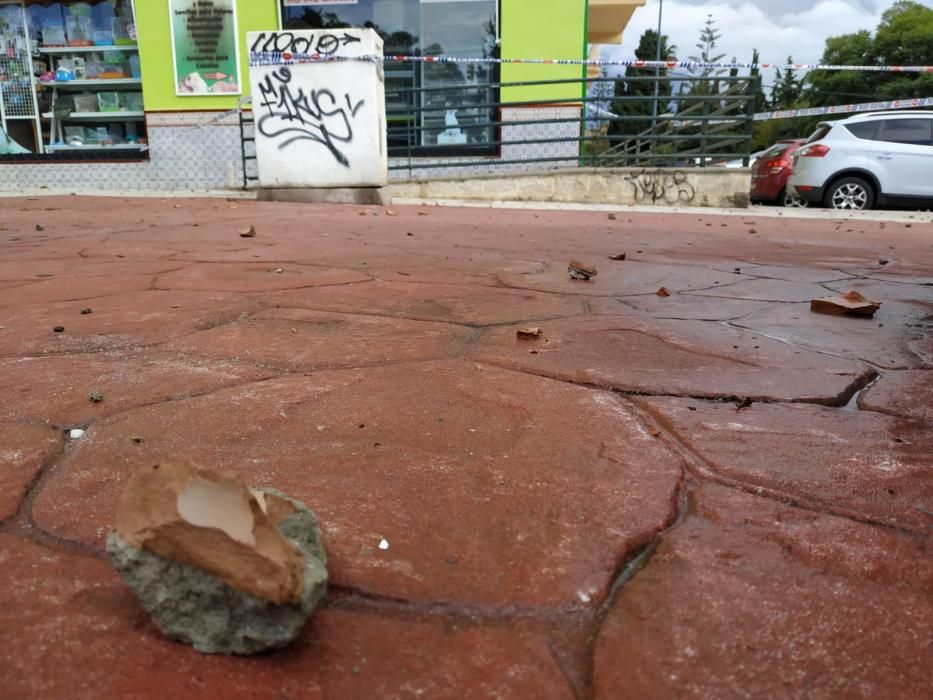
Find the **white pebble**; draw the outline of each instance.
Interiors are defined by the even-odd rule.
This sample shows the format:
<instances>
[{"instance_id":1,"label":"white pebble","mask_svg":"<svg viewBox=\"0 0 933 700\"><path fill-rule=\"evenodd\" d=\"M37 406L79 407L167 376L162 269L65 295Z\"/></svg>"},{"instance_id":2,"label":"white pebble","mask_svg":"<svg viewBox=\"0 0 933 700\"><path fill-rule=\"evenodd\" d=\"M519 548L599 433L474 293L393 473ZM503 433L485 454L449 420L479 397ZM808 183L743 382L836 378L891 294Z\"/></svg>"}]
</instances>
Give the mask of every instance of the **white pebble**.
<instances>
[{"instance_id":1,"label":"white pebble","mask_svg":"<svg viewBox=\"0 0 933 700\"><path fill-rule=\"evenodd\" d=\"M388 541L386 539L382 539L378 545L379 549L384 551L389 549L390 546Z\"/></svg>"},{"instance_id":2,"label":"white pebble","mask_svg":"<svg viewBox=\"0 0 933 700\"><path fill-rule=\"evenodd\" d=\"M85 436L86 431L82 429L76 428L69 431L69 439L76 440L80 439Z\"/></svg>"}]
</instances>

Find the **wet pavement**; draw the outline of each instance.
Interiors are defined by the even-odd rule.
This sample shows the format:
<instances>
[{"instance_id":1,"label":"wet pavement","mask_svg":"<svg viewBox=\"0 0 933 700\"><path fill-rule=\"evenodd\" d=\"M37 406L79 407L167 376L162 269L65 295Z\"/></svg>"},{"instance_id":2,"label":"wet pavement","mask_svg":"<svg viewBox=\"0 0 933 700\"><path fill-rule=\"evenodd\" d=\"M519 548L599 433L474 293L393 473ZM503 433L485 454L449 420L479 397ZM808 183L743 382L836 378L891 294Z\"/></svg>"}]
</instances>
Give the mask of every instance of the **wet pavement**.
<instances>
[{"instance_id":1,"label":"wet pavement","mask_svg":"<svg viewBox=\"0 0 933 700\"><path fill-rule=\"evenodd\" d=\"M933 677L933 224L903 219L888 221L685 214L408 207L324 207L235 201L47 197L0 200L0 617L0 694L5 698L637 698L926 698ZM249 659L206 656L162 638L103 556L103 541L113 522L117 496L133 470L167 457L185 457L305 501L320 516L332 579L327 599L292 649ZM874 320L812 314L808 300L853 290L883 303ZM590 282L570 280L565 267L572 258L600 269ZM540 326L540 338L518 339L516 330ZM239 237L252 224L256 238Z\"/></svg>"}]
</instances>

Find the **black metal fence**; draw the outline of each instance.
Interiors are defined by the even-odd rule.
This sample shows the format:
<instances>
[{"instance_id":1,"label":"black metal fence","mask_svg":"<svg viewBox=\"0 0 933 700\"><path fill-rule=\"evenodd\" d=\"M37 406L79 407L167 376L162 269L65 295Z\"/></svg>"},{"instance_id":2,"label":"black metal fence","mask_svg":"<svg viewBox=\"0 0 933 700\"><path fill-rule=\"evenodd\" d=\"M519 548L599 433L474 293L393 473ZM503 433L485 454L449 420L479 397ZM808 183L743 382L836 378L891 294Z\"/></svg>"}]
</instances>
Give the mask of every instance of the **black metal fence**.
<instances>
[{"instance_id":1,"label":"black metal fence","mask_svg":"<svg viewBox=\"0 0 933 700\"><path fill-rule=\"evenodd\" d=\"M426 86L389 82L386 91L387 127L390 179L588 167L670 167L747 166L751 149L755 96L759 88L759 77L711 76L656 76L650 74L621 77L603 76L561 80L471 83L435 81ZM245 186L255 179L251 115L241 114ZM565 97L518 101L511 96L530 87L536 96L553 94Z\"/></svg>"}]
</instances>

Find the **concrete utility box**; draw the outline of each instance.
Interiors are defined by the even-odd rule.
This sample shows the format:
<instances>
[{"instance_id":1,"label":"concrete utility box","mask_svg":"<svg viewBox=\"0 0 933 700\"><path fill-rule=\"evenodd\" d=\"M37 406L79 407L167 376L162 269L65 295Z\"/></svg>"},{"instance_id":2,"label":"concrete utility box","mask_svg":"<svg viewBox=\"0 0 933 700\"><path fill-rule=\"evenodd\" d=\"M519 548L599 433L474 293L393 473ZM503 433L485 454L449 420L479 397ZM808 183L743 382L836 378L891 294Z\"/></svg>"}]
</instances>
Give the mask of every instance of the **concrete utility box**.
<instances>
[{"instance_id":1,"label":"concrete utility box","mask_svg":"<svg viewBox=\"0 0 933 700\"><path fill-rule=\"evenodd\" d=\"M384 78L381 62L338 59L366 56L383 56L383 43L378 34L372 29L325 29L317 30L250 32L247 37L250 54L250 77L260 187L267 188L381 187L387 183L387 159ZM308 60L315 55L339 60Z\"/></svg>"}]
</instances>

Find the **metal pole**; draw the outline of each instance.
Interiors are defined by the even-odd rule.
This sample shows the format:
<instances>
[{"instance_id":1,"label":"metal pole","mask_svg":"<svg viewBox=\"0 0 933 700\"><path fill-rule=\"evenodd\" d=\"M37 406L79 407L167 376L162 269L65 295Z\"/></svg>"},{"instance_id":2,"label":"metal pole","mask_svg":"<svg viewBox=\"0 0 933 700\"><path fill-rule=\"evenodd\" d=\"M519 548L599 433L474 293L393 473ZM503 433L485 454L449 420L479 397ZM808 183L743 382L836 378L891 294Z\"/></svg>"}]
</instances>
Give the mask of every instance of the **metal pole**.
<instances>
[{"instance_id":1,"label":"metal pole","mask_svg":"<svg viewBox=\"0 0 933 700\"><path fill-rule=\"evenodd\" d=\"M658 109L659 89L660 67L656 65L655 72L655 77L654 92L652 108L652 136L656 136ZM660 0L659 4L658 23L656 46L656 61L661 62L661 35L663 7L663 0ZM654 151L654 145L657 139L652 139L652 154Z\"/></svg>"}]
</instances>

